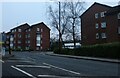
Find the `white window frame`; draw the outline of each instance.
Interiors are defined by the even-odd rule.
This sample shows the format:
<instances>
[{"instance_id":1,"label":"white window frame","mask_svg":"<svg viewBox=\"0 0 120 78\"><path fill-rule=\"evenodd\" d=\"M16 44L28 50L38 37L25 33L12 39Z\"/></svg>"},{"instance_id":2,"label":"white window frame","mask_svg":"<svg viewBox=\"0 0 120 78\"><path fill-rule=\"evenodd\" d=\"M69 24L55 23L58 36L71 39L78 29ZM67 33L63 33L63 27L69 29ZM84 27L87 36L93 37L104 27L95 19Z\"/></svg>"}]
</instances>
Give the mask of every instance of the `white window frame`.
<instances>
[{"instance_id":1,"label":"white window frame","mask_svg":"<svg viewBox=\"0 0 120 78\"><path fill-rule=\"evenodd\" d=\"M102 22L101 24L101 28L106 28L106 22Z\"/></svg>"},{"instance_id":2,"label":"white window frame","mask_svg":"<svg viewBox=\"0 0 120 78\"><path fill-rule=\"evenodd\" d=\"M23 36L20 34L18 34L18 38L21 38Z\"/></svg>"},{"instance_id":3,"label":"white window frame","mask_svg":"<svg viewBox=\"0 0 120 78\"><path fill-rule=\"evenodd\" d=\"M31 31L31 29L28 29L28 31Z\"/></svg>"},{"instance_id":4,"label":"white window frame","mask_svg":"<svg viewBox=\"0 0 120 78\"><path fill-rule=\"evenodd\" d=\"M37 34L36 37L36 46L41 46L41 41L40 34Z\"/></svg>"},{"instance_id":5,"label":"white window frame","mask_svg":"<svg viewBox=\"0 0 120 78\"><path fill-rule=\"evenodd\" d=\"M21 46L18 46L18 49L21 49Z\"/></svg>"},{"instance_id":6,"label":"white window frame","mask_svg":"<svg viewBox=\"0 0 120 78\"><path fill-rule=\"evenodd\" d=\"M21 40L18 40L18 44L21 44Z\"/></svg>"},{"instance_id":7,"label":"white window frame","mask_svg":"<svg viewBox=\"0 0 120 78\"><path fill-rule=\"evenodd\" d=\"M99 24L97 22L95 25L96 29L100 28L99 27Z\"/></svg>"},{"instance_id":8,"label":"white window frame","mask_svg":"<svg viewBox=\"0 0 120 78\"><path fill-rule=\"evenodd\" d=\"M40 28L37 28L37 31L40 31Z\"/></svg>"},{"instance_id":9,"label":"white window frame","mask_svg":"<svg viewBox=\"0 0 120 78\"><path fill-rule=\"evenodd\" d=\"M96 33L96 39L99 39L99 33Z\"/></svg>"},{"instance_id":10,"label":"white window frame","mask_svg":"<svg viewBox=\"0 0 120 78\"><path fill-rule=\"evenodd\" d=\"M14 32L14 30L11 31Z\"/></svg>"},{"instance_id":11,"label":"white window frame","mask_svg":"<svg viewBox=\"0 0 120 78\"><path fill-rule=\"evenodd\" d=\"M99 15L98 13L95 13L95 17L96 19L100 16Z\"/></svg>"},{"instance_id":12,"label":"white window frame","mask_svg":"<svg viewBox=\"0 0 120 78\"><path fill-rule=\"evenodd\" d=\"M41 32L43 32L43 29L41 27Z\"/></svg>"},{"instance_id":13,"label":"white window frame","mask_svg":"<svg viewBox=\"0 0 120 78\"><path fill-rule=\"evenodd\" d=\"M28 40L29 45L30 44L30 40Z\"/></svg>"},{"instance_id":14,"label":"white window frame","mask_svg":"<svg viewBox=\"0 0 120 78\"><path fill-rule=\"evenodd\" d=\"M21 32L21 29L19 27L18 32Z\"/></svg>"},{"instance_id":15,"label":"white window frame","mask_svg":"<svg viewBox=\"0 0 120 78\"><path fill-rule=\"evenodd\" d=\"M13 31L16 32L16 29Z\"/></svg>"},{"instance_id":16,"label":"white window frame","mask_svg":"<svg viewBox=\"0 0 120 78\"><path fill-rule=\"evenodd\" d=\"M106 36L106 33L101 33L101 35L102 39L108 38Z\"/></svg>"},{"instance_id":17,"label":"white window frame","mask_svg":"<svg viewBox=\"0 0 120 78\"><path fill-rule=\"evenodd\" d=\"M105 17L105 15L106 11L100 13L101 17Z\"/></svg>"}]
</instances>

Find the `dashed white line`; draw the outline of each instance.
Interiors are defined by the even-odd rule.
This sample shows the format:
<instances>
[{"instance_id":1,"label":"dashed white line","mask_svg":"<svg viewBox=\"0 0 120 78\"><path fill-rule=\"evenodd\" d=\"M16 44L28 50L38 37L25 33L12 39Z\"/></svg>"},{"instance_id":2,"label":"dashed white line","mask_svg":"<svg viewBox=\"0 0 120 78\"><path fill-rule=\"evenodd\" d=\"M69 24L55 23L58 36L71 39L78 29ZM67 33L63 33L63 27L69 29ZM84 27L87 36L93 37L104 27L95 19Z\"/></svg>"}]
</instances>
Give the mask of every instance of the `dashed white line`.
<instances>
[{"instance_id":1,"label":"dashed white line","mask_svg":"<svg viewBox=\"0 0 120 78\"><path fill-rule=\"evenodd\" d=\"M13 68L25 74L30 77L34 78L38 78L34 76L29 73L28 73L25 71L21 70L21 69L14 66L10 66Z\"/></svg>"},{"instance_id":2,"label":"dashed white line","mask_svg":"<svg viewBox=\"0 0 120 78\"><path fill-rule=\"evenodd\" d=\"M51 67L59 69L65 71L75 74L80 75L80 73L73 71L62 68L49 64L45 63L42 64L47 65Z\"/></svg>"},{"instance_id":3,"label":"dashed white line","mask_svg":"<svg viewBox=\"0 0 120 78\"><path fill-rule=\"evenodd\" d=\"M31 65L16 65L16 67L27 67L31 68L29 67L41 68L52 68L49 66L43 66Z\"/></svg>"}]
</instances>

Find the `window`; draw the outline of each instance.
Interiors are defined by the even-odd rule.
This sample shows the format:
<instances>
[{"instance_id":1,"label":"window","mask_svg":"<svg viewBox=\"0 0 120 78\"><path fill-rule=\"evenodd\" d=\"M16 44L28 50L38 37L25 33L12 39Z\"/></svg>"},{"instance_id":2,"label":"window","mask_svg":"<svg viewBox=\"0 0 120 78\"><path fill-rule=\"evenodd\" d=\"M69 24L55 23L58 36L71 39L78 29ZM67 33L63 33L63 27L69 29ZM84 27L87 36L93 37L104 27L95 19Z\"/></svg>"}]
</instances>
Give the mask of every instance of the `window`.
<instances>
[{"instance_id":1,"label":"window","mask_svg":"<svg viewBox=\"0 0 120 78\"><path fill-rule=\"evenodd\" d=\"M30 38L30 34L28 34L28 38Z\"/></svg>"},{"instance_id":2,"label":"window","mask_svg":"<svg viewBox=\"0 0 120 78\"><path fill-rule=\"evenodd\" d=\"M16 28L14 31L16 32Z\"/></svg>"},{"instance_id":3,"label":"window","mask_svg":"<svg viewBox=\"0 0 120 78\"><path fill-rule=\"evenodd\" d=\"M101 17L105 17L105 15L106 11L100 13Z\"/></svg>"},{"instance_id":4,"label":"window","mask_svg":"<svg viewBox=\"0 0 120 78\"><path fill-rule=\"evenodd\" d=\"M18 46L18 49L21 49L21 46Z\"/></svg>"},{"instance_id":5,"label":"window","mask_svg":"<svg viewBox=\"0 0 120 78\"><path fill-rule=\"evenodd\" d=\"M30 43L30 40L28 40L28 43Z\"/></svg>"},{"instance_id":6,"label":"window","mask_svg":"<svg viewBox=\"0 0 120 78\"><path fill-rule=\"evenodd\" d=\"M26 33L25 38L27 38L27 34Z\"/></svg>"},{"instance_id":7,"label":"window","mask_svg":"<svg viewBox=\"0 0 120 78\"><path fill-rule=\"evenodd\" d=\"M36 46L40 46L40 40L41 42L40 34L37 34L36 37Z\"/></svg>"},{"instance_id":8,"label":"window","mask_svg":"<svg viewBox=\"0 0 120 78\"><path fill-rule=\"evenodd\" d=\"M6 44L9 44L9 41L6 41Z\"/></svg>"},{"instance_id":9,"label":"window","mask_svg":"<svg viewBox=\"0 0 120 78\"><path fill-rule=\"evenodd\" d=\"M95 26L96 28L97 30L99 28L99 24L97 22Z\"/></svg>"},{"instance_id":10,"label":"window","mask_svg":"<svg viewBox=\"0 0 120 78\"><path fill-rule=\"evenodd\" d=\"M37 31L40 31L39 27L38 29L37 27Z\"/></svg>"},{"instance_id":11,"label":"window","mask_svg":"<svg viewBox=\"0 0 120 78\"><path fill-rule=\"evenodd\" d=\"M27 28L25 31L27 32Z\"/></svg>"},{"instance_id":12,"label":"window","mask_svg":"<svg viewBox=\"0 0 120 78\"><path fill-rule=\"evenodd\" d=\"M101 36L103 39L106 38L106 33L101 33Z\"/></svg>"},{"instance_id":13,"label":"window","mask_svg":"<svg viewBox=\"0 0 120 78\"><path fill-rule=\"evenodd\" d=\"M8 38L9 38L8 34L7 37Z\"/></svg>"},{"instance_id":14,"label":"window","mask_svg":"<svg viewBox=\"0 0 120 78\"><path fill-rule=\"evenodd\" d=\"M21 42L22 41L18 40L18 44L21 44Z\"/></svg>"},{"instance_id":15,"label":"window","mask_svg":"<svg viewBox=\"0 0 120 78\"><path fill-rule=\"evenodd\" d=\"M18 29L18 32L21 32L21 29Z\"/></svg>"},{"instance_id":16,"label":"window","mask_svg":"<svg viewBox=\"0 0 120 78\"><path fill-rule=\"evenodd\" d=\"M11 43L10 42L10 47L13 48L13 44Z\"/></svg>"},{"instance_id":17,"label":"window","mask_svg":"<svg viewBox=\"0 0 120 78\"><path fill-rule=\"evenodd\" d=\"M11 36L10 41L13 41L15 39L12 37Z\"/></svg>"},{"instance_id":18,"label":"window","mask_svg":"<svg viewBox=\"0 0 120 78\"><path fill-rule=\"evenodd\" d=\"M42 47L41 45L41 49L44 49Z\"/></svg>"},{"instance_id":19,"label":"window","mask_svg":"<svg viewBox=\"0 0 120 78\"><path fill-rule=\"evenodd\" d=\"M39 50L39 47L36 47L36 50Z\"/></svg>"},{"instance_id":20,"label":"window","mask_svg":"<svg viewBox=\"0 0 120 78\"><path fill-rule=\"evenodd\" d=\"M96 20L97 19L99 14L97 12L95 15Z\"/></svg>"},{"instance_id":21,"label":"window","mask_svg":"<svg viewBox=\"0 0 120 78\"><path fill-rule=\"evenodd\" d=\"M41 29L41 32L43 32L43 29Z\"/></svg>"},{"instance_id":22,"label":"window","mask_svg":"<svg viewBox=\"0 0 120 78\"><path fill-rule=\"evenodd\" d=\"M28 31L31 31L29 28Z\"/></svg>"},{"instance_id":23,"label":"window","mask_svg":"<svg viewBox=\"0 0 120 78\"><path fill-rule=\"evenodd\" d=\"M96 39L99 39L99 35L100 34L96 33Z\"/></svg>"},{"instance_id":24,"label":"window","mask_svg":"<svg viewBox=\"0 0 120 78\"><path fill-rule=\"evenodd\" d=\"M18 37L21 38L21 34L18 34Z\"/></svg>"},{"instance_id":25,"label":"window","mask_svg":"<svg viewBox=\"0 0 120 78\"><path fill-rule=\"evenodd\" d=\"M41 33L41 37L42 39L42 35Z\"/></svg>"},{"instance_id":26,"label":"window","mask_svg":"<svg viewBox=\"0 0 120 78\"><path fill-rule=\"evenodd\" d=\"M118 27L118 34L120 34L120 27Z\"/></svg>"},{"instance_id":27,"label":"window","mask_svg":"<svg viewBox=\"0 0 120 78\"><path fill-rule=\"evenodd\" d=\"M106 28L106 22L102 22L101 24L101 28Z\"/></svg>"},{"instance_id":28,"label":"window","mask_svg":"<svg viewBox=\"0 0 120 78\"><path fill-rule=\"evenodd\" d=\"M118 13L118 19L120 19L120 13Z\"/></svg>"},{"instance_id":29,"label":"window","mask_svg":"<svg viewBox=\"0 0 120 78\"><path fill-rule=\"evenodd\" d=\"M27 44L27 41L24 42Z\"/></svg>"},{"instance_id":30,"label":"window","mask_svg":"<svg viewBox=\"0 0 120 78\"><path fill-rule=\"evenodd\" d=\"M11 31L14 32L14 30Z\"/></svg>"}]
</instances>

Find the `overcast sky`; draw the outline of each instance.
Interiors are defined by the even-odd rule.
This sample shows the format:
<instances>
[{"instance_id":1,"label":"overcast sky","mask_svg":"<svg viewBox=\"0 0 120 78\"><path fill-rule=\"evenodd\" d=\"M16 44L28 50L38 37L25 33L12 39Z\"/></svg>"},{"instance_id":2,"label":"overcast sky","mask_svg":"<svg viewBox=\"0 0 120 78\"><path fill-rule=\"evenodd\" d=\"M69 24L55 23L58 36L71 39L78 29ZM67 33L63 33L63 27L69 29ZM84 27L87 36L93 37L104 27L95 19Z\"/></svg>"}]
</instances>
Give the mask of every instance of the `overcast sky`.
<instances>
[{"instance_id":1,"label":"overcast sky","mask_svg":"<svg viewBox=\"0 0 120 78\"><path fill-rule=\"evenodd\" d=\"M11 29L19 25L26 23L30 24L30 25L38 23L43 22L50 27L49 20L48 21L47 11L46 11L48 7L48 5L54 5L53 1L54 1L56 0L52 0L52 2L50 2L49 1L51 0L0 0L0 31L4 31L7 32ZM86 2L87 2L87 7L91 6L94 2L98 2L104 4L112 6L114 6L118 5L118 0L82 0ZM56 7L58 7L57 5ZM16 2L17 1L19 2Z\"/></svg>"}]
</instances>

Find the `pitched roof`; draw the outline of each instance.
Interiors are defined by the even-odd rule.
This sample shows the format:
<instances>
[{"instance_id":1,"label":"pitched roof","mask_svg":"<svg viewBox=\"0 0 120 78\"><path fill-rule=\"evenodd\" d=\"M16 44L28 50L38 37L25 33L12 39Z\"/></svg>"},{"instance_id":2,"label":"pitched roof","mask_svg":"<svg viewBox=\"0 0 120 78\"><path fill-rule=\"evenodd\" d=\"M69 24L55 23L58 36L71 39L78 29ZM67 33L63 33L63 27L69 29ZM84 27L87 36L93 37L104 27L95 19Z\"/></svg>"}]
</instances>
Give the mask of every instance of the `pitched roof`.
<instances>
[{"instance_id":1,"label":"pitched roof","mask_svg":"<svg viewBox=\"0 0 120 78\"><path fill-rule=\"evenodd\" d=\"M108 10L106 15L108 15L115 14L120 12L120 5L116 6L115 6Z\"/></svg>"},{"instance_id":2,"label":"pitched roof","mask_svg":"<svg viewBox=\"0 0 120 78\"><path fill-rule=\"evenodd\" d=\"M95 5L98 5L110 8L111 8L113 7L103 4L101 4L96 2L90 6L80 17L81 17L91 8Z\"/></svg>"},{"instance_id":3,"label":"pitched roof","mask_svg":"<svg viewBox=\"0 0 120 78\"><path fill-rule=\"evenodd\" d=\"M50 29L47 25L42 22L40 23L38 23L30 26L30 28L32 28L38 25L42 25L46 26L50 31Z\"/></svg>"},{"instance_id":4,"label":"pitched roof","mask_svg":"<svg viewBox=\"0 0 120 78\"><path fill-rule=\"evenodd\" d=\"M19 28L26 25L27 26L28 26L30 25L26 23L21 25L20 25L12 29L11 30Z\"/></svg>"}]
</instances>

